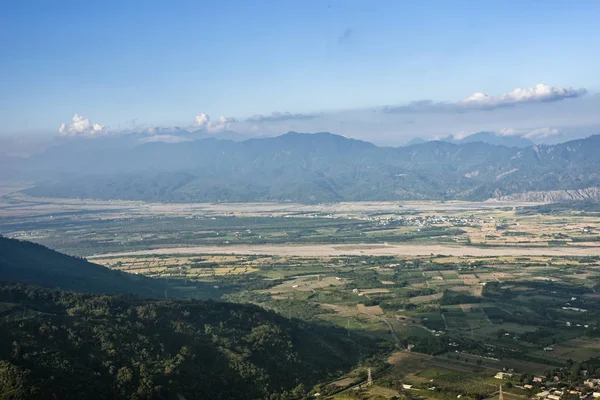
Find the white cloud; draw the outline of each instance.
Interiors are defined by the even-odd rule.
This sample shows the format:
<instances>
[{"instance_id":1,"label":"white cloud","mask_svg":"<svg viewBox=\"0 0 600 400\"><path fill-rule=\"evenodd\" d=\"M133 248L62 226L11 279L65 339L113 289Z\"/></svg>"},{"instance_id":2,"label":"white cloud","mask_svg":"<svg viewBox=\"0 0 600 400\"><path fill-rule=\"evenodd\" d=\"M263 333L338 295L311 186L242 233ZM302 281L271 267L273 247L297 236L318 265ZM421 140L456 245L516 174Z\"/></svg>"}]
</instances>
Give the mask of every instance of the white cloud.
<instances>
[{"instance_id":1,"label":"white cloud","mask_svg":"<svg viewBox=\"0 0 600 400\"><path fill-rule=\"evenodd\" d=\"M154 136L150 136L137 140L141 143L161 142L166 143L178 143L190 141L193 139L184 137L172 135L152 135Z\"/></svg>"},{"instance_id":2,"label":"white cloud","mask_svg":"<svg viewBox=\"0 0 600 400\"><path fill-rule=\"evenodd\" d=\"M571 87L556 87L547 85L539 82L534 88L518 88L508 93L502 94L498 96L490 96L479 92L475 93L458 103L471 107L484 108L493 108L521 103L538 102L554 101L581 96L586 93L586 89L574 89Z\"/></svg>"},{"instance_id":3,"label":"white cloud","mask_svg":"<svg viewBox=\"0 0 600 400\"><path fill-rule=\"evenodd\" d=\"M415 101L403 106L386 106L381 109L387 113L462 113L471 111L486 110L491 110L503 107L515 106L521 104L558 101L566 99L579 97L587 93L586 89L575 89L571 87L560 87L550 86L539 82L534 88L517 88L510 92L496 96L492 96L479 92L474 93L461 101L455 102L436 102L429 100L425 100Z\"/></svg>"},{"instance_id":4,"label":"white cloud","mask_svg":"<svg viewBox=\"0 0 600 400\"><path fill-rule=\"evenodd\" d=\"M63 136L89 136L98 135L105 132L105 128L101 125L97 123L93 123L88 119L76 113L73 117L71 124L67 124L63 123L59 128L59 133Z\"/></svg>"},{"instance_id":5,"label":"white cloud","mask_svg":"<svg viewBox=\"0 0 600 400\"><path fill-rule=\"evenodd\" d=\"M519 135L520 133L519 131L513 128L500 128L497 133L500 135L506 136L510 136Z\"/></svg>"},{"instance_id":6,"label":"white cloud","mask_svg":"<svg viewBox=\"0 0 600 400\"><path fill-rule=\"evenodd\" d=\"M458 140L464 139L464 138L472 135L477 132L461 131L457 131L459 132L455 132L452 136L453 139Z\"/></svg>"},{"instance_id":7,"label":"white cloud","mask_svg":"<svg viewBox=\"0 0 600 400\"><path fill-rule=\"evenodd\" d=\"M524 137L532 139L533 138L546 138L552 136L556 136L560 134L561 133L558 129L554 128L546 127L545 128L541 128L532 130L524 133L523 136Z\"/></svg>"},{"instance_id":8,"label":"white cloud","mask_svg":"<svg viewBox=\"0 0 600 400\"><path fill-rule=\"evenodd\" d=\"M226 117L222 116L216 121L211 121L210 116L205 113L200 113L194 120L194 125L197 129L213 133L221 132L229 129L231 125L238 122L236 118L230 117Z\"/></svg>"},{"instance_id":9,"label":"white cloud","mask_svg":"<svg viewBox=\"0 0 600 400\"><path fill-rule=\"evenodd\" d=\"M502 128L497 131L498 134L505 136L519 136L524 138L533 139L545 138L547 137L560 135L562 133L559 129L548 127L542 127L544 128L528 129Z\"/></svg>"},{"instance_id":10,"label":"white cloud","mask_svg":"<svg viewBox=\"0 0 600 400\"><path fill-rule=\"evenodd\" d=\"M253 122L257 123L266 122L278 122L282 121L303 120L309 120L314 119L320 116L321 114L312 113L308 114L285 112L279 112L275 111L269 115L257 114L253 116L246 119L247 122Z\"/></svg>"}]
</instances>

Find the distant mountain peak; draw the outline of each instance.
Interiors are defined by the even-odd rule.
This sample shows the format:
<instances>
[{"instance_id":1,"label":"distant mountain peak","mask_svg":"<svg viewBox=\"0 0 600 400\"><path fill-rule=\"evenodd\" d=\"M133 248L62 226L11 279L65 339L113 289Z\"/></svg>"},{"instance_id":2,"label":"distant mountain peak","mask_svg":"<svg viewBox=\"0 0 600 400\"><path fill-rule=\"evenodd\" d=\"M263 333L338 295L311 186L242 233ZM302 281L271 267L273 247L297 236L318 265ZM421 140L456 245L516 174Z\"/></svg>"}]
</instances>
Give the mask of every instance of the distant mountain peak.
<instances>
[{"instance_id":1,"label":"distant mountain peak","mask_svg":"<svg viewBox=\"0 0 600 400\"><path fill-rule=\"evenodd\" d=\"M454 135L451 135L439 140L457 144L461 144L479 142L495 145L510 147L526 148L529 147L534 146L534 142L524 137L517 135L504 135L494 132L482 131L464 137L458 138Z\"/></svg>"},{"instance_id":2,"label":"distant mountain peak","mask_svg":"<svg viewBox=\"0 0 600 400\"><path fill-rule=\"evenodd\" d=\"M414 137L404 144L403 147L407 147L420 144L423 144L427 142L428 141L424 139L419 137Z\"/></svg>"}]
</instances>

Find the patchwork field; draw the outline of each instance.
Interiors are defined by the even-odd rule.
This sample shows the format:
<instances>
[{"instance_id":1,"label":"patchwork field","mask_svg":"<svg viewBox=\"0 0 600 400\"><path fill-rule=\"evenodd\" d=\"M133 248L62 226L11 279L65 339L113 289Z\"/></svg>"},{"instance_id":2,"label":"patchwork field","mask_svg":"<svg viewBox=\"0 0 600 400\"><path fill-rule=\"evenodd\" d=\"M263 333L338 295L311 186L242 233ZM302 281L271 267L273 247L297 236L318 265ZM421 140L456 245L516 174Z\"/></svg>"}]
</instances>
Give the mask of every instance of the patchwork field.
<instances>
[{"instance_id":1,"label":"patchwork field","mask_svg":"<svg viewBox=\"0 0 600 400\"><path fill-rule=\"evenodd\" d=\"M0 199L0 234L35 241L126 273L146 275L169 283L165 298L208 298L245 303L253 303L286 316L345 329L344 335L363 335L377 339L387 357L366 360L354 370L318 388L325 398L390 398L407 396L427 399L495 399L500 381L493 376L498 372L512 370L511 388L506 387L505 400L527 398L532 394L518 388L523 377L570 369L576 362L580 369L600 355L600 214L571 208L550 212L516 203L404 202L309 205L279 204L150 204L131 202L94 202L27 198L9 193ZM27 310L5 309L0 303L0 313L31 313ZM369 367L375 384L366 388Z\"/></svg>"}]
</instances>

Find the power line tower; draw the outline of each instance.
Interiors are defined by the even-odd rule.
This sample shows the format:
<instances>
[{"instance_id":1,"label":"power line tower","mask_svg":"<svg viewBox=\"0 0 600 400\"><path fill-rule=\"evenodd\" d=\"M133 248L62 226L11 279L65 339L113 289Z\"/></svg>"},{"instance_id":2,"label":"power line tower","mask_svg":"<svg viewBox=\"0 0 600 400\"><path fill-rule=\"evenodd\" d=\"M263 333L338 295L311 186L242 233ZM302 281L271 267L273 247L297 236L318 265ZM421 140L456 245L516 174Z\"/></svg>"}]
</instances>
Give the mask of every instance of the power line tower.
<instances>
[{"instance_id":1,"label":"power line tower","mask_svg":"<svg viewBox=\"0 0 600 400\"><path fill-rule=\"evenodd\" d=\"M372 386L373 384L372 376L371 372L371 368L368 368L368 375L367 382L367 386Z\"/></svg>"}]
</instances>

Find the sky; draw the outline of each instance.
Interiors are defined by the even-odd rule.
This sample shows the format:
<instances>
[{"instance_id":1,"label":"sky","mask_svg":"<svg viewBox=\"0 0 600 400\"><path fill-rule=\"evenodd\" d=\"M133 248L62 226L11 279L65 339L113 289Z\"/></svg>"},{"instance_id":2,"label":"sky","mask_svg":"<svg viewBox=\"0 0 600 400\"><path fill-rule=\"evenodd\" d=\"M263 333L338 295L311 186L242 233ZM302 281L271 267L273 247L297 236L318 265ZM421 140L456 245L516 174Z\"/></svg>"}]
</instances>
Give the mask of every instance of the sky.
<instances>
[{"instance_id":1,"label":"sky","mask_svg":"<svg viewBox=\"0 0 600 400\"><path fill-rule=\"evenodd\" d=\"M400 144L416 136L430 139L449 135L464 136L481 130L520 135L540 140L554 140L600 133L600 86L598 68L600 57L600 2L594 0L500 1L357 1L351 0L257 1L132 1L40 1L4 0L0 4L0 136L18 138L68 136L90 137L175 127L211 132L235 131L250 135L275 135L291 130L306 132L326 131L384 144Z\"/></svg>"}]
</instances>

